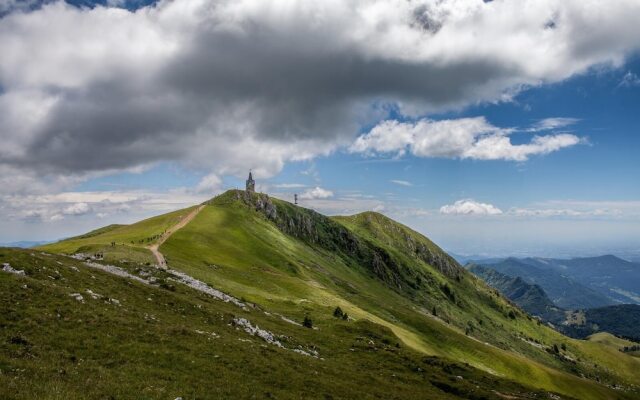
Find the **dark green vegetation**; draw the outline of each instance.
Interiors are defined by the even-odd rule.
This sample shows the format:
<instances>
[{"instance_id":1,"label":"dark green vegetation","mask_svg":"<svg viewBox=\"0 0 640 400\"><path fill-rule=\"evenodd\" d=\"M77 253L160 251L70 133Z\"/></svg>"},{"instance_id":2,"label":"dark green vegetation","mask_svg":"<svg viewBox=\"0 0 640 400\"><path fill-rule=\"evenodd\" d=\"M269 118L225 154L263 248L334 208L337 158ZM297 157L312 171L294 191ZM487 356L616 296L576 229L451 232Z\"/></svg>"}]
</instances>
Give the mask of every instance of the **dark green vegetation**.
<instances>
[{"instance_id":1,"label":"dark green vegetation","mask_svg":"<svg viewBox=\"0 0 640 400\"><path fill-rule=\"evenodd\" d=\"M570 318L577 322L563 327L563 332L574 337L586 337L596 332L605 331L620 337L627 338L640 342L640 306L633 304L626 304L576 311L571 314L582 314L578 317Z\"/></svg>"},{"instance_id":2,"label":"dark green vegetation","mask_svg":"<svg viewBox=\"0 0 640 400\"><path fill-rule=\"evenodd\" d=\"M124 307L114 310L116 321L94 317L95 323L105 323L98 335L90 325L84 333L98 337L126 326L126 334L113 334L131 352L105 351L101 342L87 347L86 358L103 363L118 353L118 369L138 365L130 380L115 397L140 397L139 385L154 386L148 397L159 397L167 393L186 396L217 397L199 392L200 377L224 376L227 380L204 386L247 398L252 387L255 396L310 397L359 398L363 397L436 398L453 394L463 398L475 398L468 388L485 392L477 398L497 398L492 389L517 397L533 388L561 393L565 397L592 399L637 397L639 359L596 342L570 339L540 323L463 268L425 237L375 212L332 218L265 196L233 190L212 200L191 222L168 238L160 248L169 266L255 306L249 312L191 291L161 274L156 288L108 276L102 278L124 285L121 292L108 296L129 298L143 289L128 310L140 308L172 326L231 336L224 350L195 346L176 331L149 336L149 353L142 352L147 323L121 313ZM105 260L139 274L138 267L151 274L150 255L141 240L155 237L185 216L188 209L118 228L40 248L53 253L104 252ZM249 335L252 344L242 341L247 333L228 326L230 314L242 317L283 338L284 350ZM19 326L20 317L3 326L9 340L17 331L33 344L32 331L38 326L45 347L56 347L45 333L61 331L54 319L28 327ZM21 365L50 366L39 374L44 385L54 386L62 392L70 389L58 380L55 366L26 357ZM41 289L24 298L10 298L2 304L34 304L31 319L50 302ZM64 298L75 312L90 302L80 303L69 295L87 288L64 287ZM177 371L155 370L153 351L177 362L166 364ZM123 376L105 376L101 393L109 393L109 384L118 387ZM317 350L322 360L295 353L291 349ZM18 280L6 296L22 296ZM63 285L54 278L42 278L42 286ZM213 372L216 355L229 362ZM76 332L68 331L65 341L77 344ZM447 367L456 363L475 379ZM186 315L171 307L182 300ZM337 307L349 316L345 319L334 316ZM10 275L10 280L31 279L29 271L26 278ZM203 308L186 306L198 300ZM301 326L307 317L313 329ZM88 321L86 314L73 320ZM476 384L461 388L473 379ZM99 287L87 286L99 294ZM246 367L240 374L238 365Z\"/></svg>"},{"instance_id":3,"label":"dark green vegetation","mask_svg":"<svg viewBox=\"0 0 640 400\"><path fill-rule=\"evenodd\" d=\"M534 261L539 259L523 259L509 258L503 261L487 265L485 265L501 273L514 277L520 277L528 283L540 286L557 306L566 309L575 309L599 307L614 304L613 300L589 287L568 277L569 273L564 273L551 266L551 264L546 264L541 261Z\"/></svg>"},{"instance_id":4,"label":"dark green vegetation","mask_svg":"<svg viewBox=\"0 0 640 400\"><path fill-rule=\"evenodd\" d=\"M468 270L484 280L486 283L495 288L531 315L540 317L542 320L550 322L555 325L559 325L565 321L565 311L554 304L540 286L528 283L519 277L512 277L485 266L470 264L466 266Z\"/></svg>"}]
</instances>

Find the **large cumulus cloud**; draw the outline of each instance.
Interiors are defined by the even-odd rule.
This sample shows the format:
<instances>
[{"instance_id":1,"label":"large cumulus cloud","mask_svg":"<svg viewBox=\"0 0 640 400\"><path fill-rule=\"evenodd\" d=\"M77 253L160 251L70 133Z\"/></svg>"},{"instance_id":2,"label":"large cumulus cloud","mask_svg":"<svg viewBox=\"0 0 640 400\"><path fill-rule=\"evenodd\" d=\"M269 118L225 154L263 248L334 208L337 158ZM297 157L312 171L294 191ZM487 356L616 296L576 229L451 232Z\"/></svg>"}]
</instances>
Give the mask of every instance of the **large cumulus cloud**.
<instances>
[{"instance_id":1,"label":"large cumulus cloud","mask_svg":"<svg viewBox=\"0 0 640 400\"><path fill-rule=\"evenodd\" d=\"M581 143L581 139L575 135L567 133L559 133L533 137L529 143L521 144L513 144L509 136L514 130L495 127L487 122L484 117L434 121L423 119L416 122L400 122L393 120L384 121L375 126L366 134L359 136L350 148L350 152L370 154L394 152L401 155L408 151L417 157L433 157L490 160L526 161L530 156L549 153ZM567 126L576 120L565 118L551 118L539 122L534 127L529 129L533 131L554 129L555 125Z\"/></svg>"},{"instance_id":2,"label":"large cumulus cloud","mask_svg":"<svg viewBox=\"0 0 640 400\"><path fill-rule=\"evenodd\" d=\"M236 174L251 166L263 175L277 173L287 161L308 159L352 142L360 128L386 118L386 106L393 103L405 115L419 115L481 101L504 100L525 86L561 80L601 63L620 64L626 55L640 47L640 3L634 0L595 1L573 0L505 0L486 3L480 0L408 1L348 1L174 0L131 11L115 8L78 9L61 2L49 3L36 11L11 13L0 20L0 167L32 175L75 176L131 168L169 159L223 174Z\"/></svg>"}]
</instances>

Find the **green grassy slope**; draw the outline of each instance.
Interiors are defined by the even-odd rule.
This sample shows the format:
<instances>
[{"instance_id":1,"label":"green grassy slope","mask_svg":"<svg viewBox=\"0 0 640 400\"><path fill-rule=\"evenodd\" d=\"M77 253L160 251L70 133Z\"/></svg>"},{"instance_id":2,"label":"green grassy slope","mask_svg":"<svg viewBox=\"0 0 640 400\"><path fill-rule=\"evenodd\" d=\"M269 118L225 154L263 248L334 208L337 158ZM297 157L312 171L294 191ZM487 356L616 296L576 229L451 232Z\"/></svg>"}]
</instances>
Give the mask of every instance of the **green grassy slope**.
<instances>
[{"instance_id":1,"label":"green grassy slope","mask_svg":"<svg viewBox=\"0 0 640 400\"><path fill-rule=\"evenodd\" d=\"M542 398L545 394L487 374L462 364L425 356L403 346L389 330L367 321L348 321L332 318L322 319L318 329L310 329L290 323L275 315L250 307L245 310L179 284L152 286L97 270L71 258L26 250L0 248L0 262L25 273L21 276L0 270L0 398L7 399L188 399L222 398L423 399L491 399L499 395L514 399ZM142 264L128 262L117 265L140 278L167 281L166 273ZM247 333L232 321L241 317L275 335L284 349ZM317 350L318 358L300 354L290 349Z\"/></svg>"},{"instance_id":2,"label":"green grassy slope","mask_svg":"<svg viewBox=\"0 0 640 400\"><path fill-rule=\"evenodd\" d=\"M267 309L300 317L307 314L322 323L337 304L357 319L365 318L387 326L407 344L420 351L463 361L492 373L560 392L577 394L583 398L602 398L607 390L593 382L577 378L572 373L631 386L639 383L634 371L639 365L635 359L619 354L611 355L606 349L592 348L567 338L531 319L479 280L466 272L424 237L377 214L366 214L349 221L341 217L333 220L278 200L257 196L246 198L242 192L230 192L212 201L191 223L171 237L161 248L170 265L234 294L259 304ZM561 342L568 346L565 354L552 354L546 350ZM390 231L390 223L412 239L402 248L407 239ZM376 221L368 226L358 223L372 216ZM594 368L591 358L607 367ZM437 316L431 315L435 306Z\"/></svg>"},{"instance_id":3,"label":"green grassy slope","mask_svg":"<svg viewBox=\"0 0 640 400\"><path fill-rule=\"evenodd\" d=\"M640 342L632 341L618 337L606 332L599 332L589 336L587 340L598 343L603 345L608 346L614 351L624 351L625 354L636 357L640 357L640 350L637 349L640 348Z\"/></svg>"},{"instance_id":4,"label":"green grassy slope","mask_svg":"<svg viewBox=\"0 0 640 400\"><path fill-rule=\"evenodd\" d=\"M632 346L638 344L632 341L617 337L609 333L605 332L600 332L589 336L588 339L590 341L600 343L619 349L625 346Z\"/></svg>"},{"instance_id":5,"label":"green grassy slope","mask_svg":"<svg viewBox=\"0 0 640 400\"><path fill-rule=\"evenodd\" d=\"M425 237L379 214L367 213L351 217L329 218L286 202L257 195L248 197L243 192L231 191L212 200L193 221L170 237L160 248L170 267L187 273L235 296L257 304L275 315L281 314L300 321L306 315L311 317L321 332L335 322L331 314L337 305L358 321L368 320L388 328L413 350L467 363L495 375L506 377L522 383L580 398L589 399L624 397L624 392L610 390L604 385L620 385L631 392L640 382L636 372L639 360L596 343L569 339L537 322L477 278L467 272ZM131 244L123 239L128 234L123 227L104 233L124 245L119 247L126 250L147 251L135 243ZM82 247L63 242L45 249L58 252L76 252ZM93 245L99 235L81 242L84 247ZM551 351L553 344L566 346L557 354ZM104 249L106 258L111 251L120 252L117 247ZM151 236L156 232L150 229L140 234Z\"/></svg>"}]
</instances>

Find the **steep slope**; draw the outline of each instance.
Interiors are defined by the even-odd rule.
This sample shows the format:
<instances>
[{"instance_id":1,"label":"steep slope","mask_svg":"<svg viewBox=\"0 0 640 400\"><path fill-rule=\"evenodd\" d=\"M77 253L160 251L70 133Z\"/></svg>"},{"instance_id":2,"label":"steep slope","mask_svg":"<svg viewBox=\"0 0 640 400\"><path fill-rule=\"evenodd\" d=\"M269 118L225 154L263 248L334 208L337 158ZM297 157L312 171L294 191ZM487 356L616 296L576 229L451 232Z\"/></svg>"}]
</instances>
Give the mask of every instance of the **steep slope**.
<instances>
[{"instance_id":1,"label":"steep slope","mask_svg":"<svg viewBox=\"0 0 640 400\"><path fill-rule=\"evenodd\" d=\"M521 277L512 277L501 273L486 266L468 264L467 269L482 279L491 286L498 290L524 310L530 314L541 318L556 325L563 323L565 319L565 311L555 305L540 286L527 283Z\"/></svg>"},{"instance_id":2,"label":"steep slope","mask_svg":"<svg viewBox=\"0 0 640 400\"><path fill-rule=\"evenodd\" d=\"M570 339L538 323L480 280L466 271L425 237L379 214L367 213L351 217L332 218L262 195L231 191L210 201L191 222L171 236L159 248L171 268L187 274L276 316L280 315L298 321L310 316L318 331L317 341L332 340L322 334L336 323L332 311L339 306L358 322L367 320L386 327L413 351L464 362L495 375L578 398L615 398L631 392L640 383L635 372L640 365L637 359L597 344ZM80 243L81 248L62 243L50 250L72 252L102 244L105 239L95 236ZM611 385L620 385L624 391L612 392L595 380ZM122 240L122 247L147 251L142 247ZM106 259L111 251L122 252L116 247L102 246ZM562 343L566 346L559 354L549 350ZM188 211L182 210L175 215L183 215ZM138 229L134 223L128 229Z\"/></svg>"},{"instance_id":3,"label":"steep slope","mask_svg":"<svg viewBox=\"0 0 640 400\"><path fill-rule=\"evenodd\" d=\"M539 285L557 306L567 309L576 309L600 307L615 304L612 300L590 288L570 278L568 274L564 275L548 264L538 262L534 263L530 259L520 260L514 258L510 258L501 262L489 264L488 267L502 273L513 277L518 276L529 283Z\"/></svg>"}]
</instances>

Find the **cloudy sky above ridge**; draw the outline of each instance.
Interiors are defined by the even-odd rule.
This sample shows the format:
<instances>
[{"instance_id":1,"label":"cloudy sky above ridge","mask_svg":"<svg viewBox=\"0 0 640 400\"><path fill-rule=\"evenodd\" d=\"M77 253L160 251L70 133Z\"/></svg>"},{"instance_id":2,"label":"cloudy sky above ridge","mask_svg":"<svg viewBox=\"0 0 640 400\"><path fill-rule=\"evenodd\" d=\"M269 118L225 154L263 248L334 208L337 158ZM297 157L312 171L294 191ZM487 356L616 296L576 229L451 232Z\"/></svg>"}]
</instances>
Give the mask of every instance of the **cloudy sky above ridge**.
<instances>
[{"instance_id":1,"label":"cloudy sky above ridge","mask_svg":"<svg viewBox=\"0 0 640 400\"><path fill-rule=\"evenodd\" d=\"M230 187L239 186L251 167L264 191L288 199L296 191L307 206L329 213L349 213L373 208L405 222L457 252L516 252L534 242L542 250L546 242L568 248L594 243L640 249L630 237L640 237L640 191L636 178L640 173L637 105L640 99L640 3L634 0L592 1L564 0L298 1L126 1L0 1L0 220L0 241L56 239L113 222L125 222L197 202Z\"/></svg>"}]
</instances>

